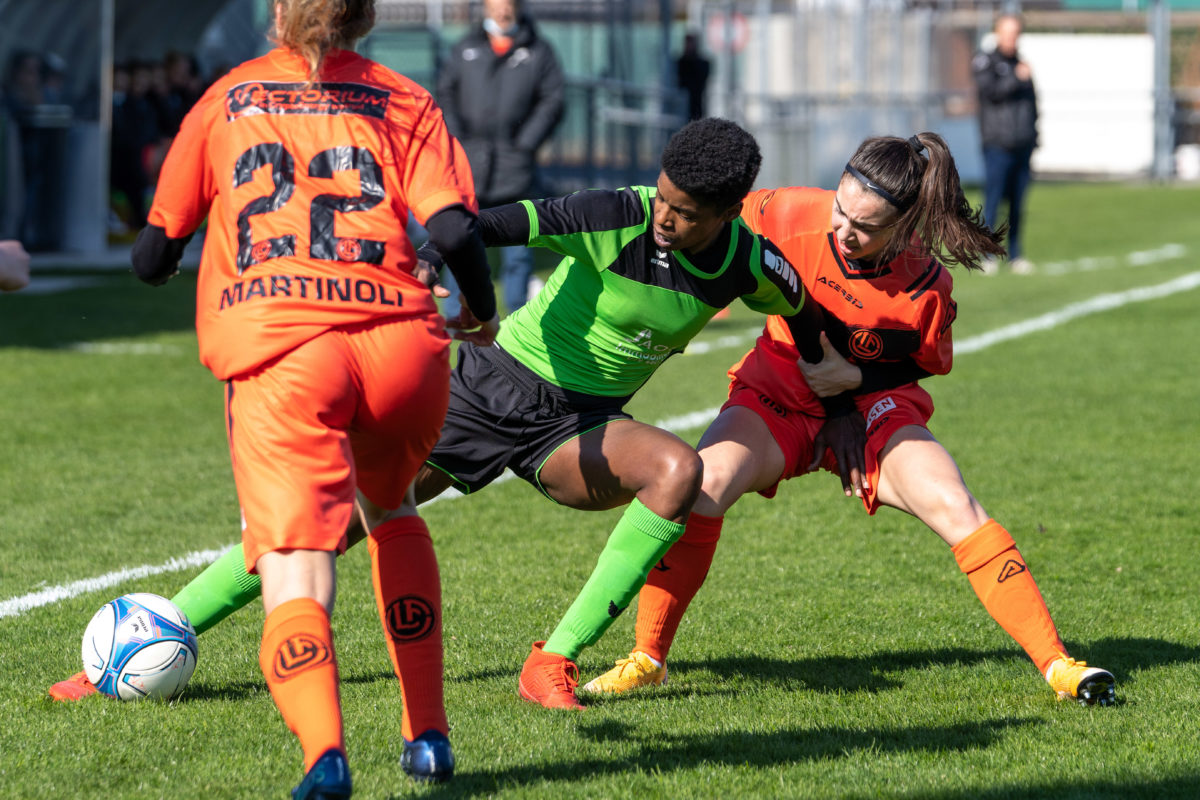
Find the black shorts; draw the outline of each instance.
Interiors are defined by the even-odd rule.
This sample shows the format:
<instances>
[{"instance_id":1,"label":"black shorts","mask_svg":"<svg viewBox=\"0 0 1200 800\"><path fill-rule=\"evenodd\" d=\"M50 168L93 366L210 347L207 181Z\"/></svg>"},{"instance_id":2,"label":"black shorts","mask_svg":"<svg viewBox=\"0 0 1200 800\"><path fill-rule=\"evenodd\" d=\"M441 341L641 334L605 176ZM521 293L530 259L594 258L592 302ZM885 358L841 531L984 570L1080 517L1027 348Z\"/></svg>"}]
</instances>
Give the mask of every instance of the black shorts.
<instances>
[{"instance_id":1,"label":"black shorts","mask_svg":"<svg viewBox=\"0 0 1200 800\"><path fill-rule=\"evenodd\" d=\"M631 396L607 397L574 392L548 383L497 346L482 348L465 342L459 347L456 367L451 374L449 406L440 437L426 463L452 477L458 490L468 493L481 489L500 476L506 467L546 494L537 477L543 464L558 447L576 437L615 420L632 418L622 410Z\"/></svg>"}]
</instances>

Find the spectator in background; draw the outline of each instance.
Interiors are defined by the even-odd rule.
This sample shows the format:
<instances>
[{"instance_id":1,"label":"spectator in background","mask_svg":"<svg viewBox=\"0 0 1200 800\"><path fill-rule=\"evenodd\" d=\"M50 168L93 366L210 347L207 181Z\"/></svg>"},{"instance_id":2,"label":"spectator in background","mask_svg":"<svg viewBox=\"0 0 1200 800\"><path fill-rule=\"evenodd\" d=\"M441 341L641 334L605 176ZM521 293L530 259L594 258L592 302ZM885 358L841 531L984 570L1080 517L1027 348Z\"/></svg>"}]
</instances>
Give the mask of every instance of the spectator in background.
<instances>
[{"instance_id":1,"label":"spectator in background","mask_svg":"<svg viewBox=\"0 0 1200 800\"><path fill-rule=\"evenodd\" d=\"M42 55L42 102L49 104L68 104L66 79L68 67L66 61L56 53L47 52Z\"/></svg>"},{"instance_id":2,"label":"spectator in background","mask_svg":"<svg viewBox=\"0 0 1200 800\"><path fill-rule=\"evenodd\" d=\"M1008 264L1014 274L1030 274L1035 267L1024 257L1021 240L1024 199L1031 180L1031 155L1037 143L1037 105L1031 69L1018 55L1017 46L1023 25L1021 17L1014 13L1004 13L997 18L994 26L995 48L990 52L980 52L971 63L978 90L981 138L985 167L984 217L989 228L996 230L1001 202L1008 205ZM994 260L988 262L985 272L995 273L1000 265Z\"/></svg>"},{"instance_id":3,"label":"spectator in background","mask_svg":"<svg viewBox=\"0 0 1200 800\"><path fill-rule=\"evenodd\" d=\"M0 84L0 238L11 238L17 234L23 209L23 166L21 162L20 141L17 123L12 115L2 81Z\"/></svg>"},{"instance_id":4,"label":"spectator in background","mask_svg":"<svg viewBox=\"0 0 1200 800\"><path fill-rule=\"evenodd\" d=\"M159 115L159 126L163 136L169 139L177 134L184 117L201 96L204 90L195 61L192 57L177 51L169 51L163 59L163 84L159 89L160 95L157 99Z\"/></svg>"},{"instance_id":5,"label":"spectator in background","mask_svg":"<svg viewBox=\"0 0 1200 800\"><path fill-rule=\"evenodd\" d=\"M60 245L68 131L71 124L72 108L62 104L62 78L66 65L61 58L26 50L17 50L10 59L5 94L7 109L18 128L22 181L21 219L17 224L16 237L31 251L53 250Z\"/></svg>"},{"instance_id":6,"label":"spectator in background","mask_svg":"<svg viewBox=\"0 0 1200 800\"><path fill-rule=\"evenodd\" d=\"M152 182L148 165L161 163L162 138L158 112L151 98L152 72L150 65L144 62L132 62L114 66L113 89L112 134L110 141L110 184L112 189L124 195L128 203L129 213L125 222L136 231L146 224L146 193Z\"/></svg>"},{"instance_id":7,"label":"spectator in background","mask_svg":"<svg viewBox=\"0 0 1200 800\"><path fill-rule=\"evenodd\" d=\"M43 103L42 71L43 67L41 56L35 52L26 50L19 50L11 57L6 84L6 99L16 115L27 114L30 109Z\"/></svg>"},{"instance_id":8,"label":"spectator in background","mask_svg":"<svg viewBox=\"0 0 1200 800\"><path fill-rule=\"evenodd\" d=\"M442 107L450 132L462 141L473 174L479 206L485 208L531 198L535 195L537 150L548 140L562 118L564 103L564 76L555 51L539 34L532 20L522 12L520 0L483 0L483 23L458 42L442 67L437 84L437 98ZM526 247L501 248L501 281L508 314L527 302L534 255ZM448 272L444 282L450 293L442 308L448 318L456 317L460 310L457 288Z\"/></svg>"},{"instance_id":9,"label":"spectator in background","mask_svg":"<svg viewBox=\"0 0 1200 800\"><path fill-rule=\"evenodd\" d=\"M18 240L1 240L0 245L0 291L9 292L21 289L28 285L30 277L29 273L30 257Z\"/></svg>"},{"instance_id":10,"label":"spectator in background","mask_svg":"<svg viewBox=\"0 0 1200 800\"><path fill-rule=\"evenodd\" d=\"M678 86L686 92L688 100L688 121L696 120L705 116L705 94L710 72L710 61L700 53L698 33L690 32L685 35L683 50L676 62Z\"/></svg>"},{"instance_id":11,"label":"spectator in background","mask_svg":"<svg viewBox=\"0 0 1200 800\"><path fill-rule=\"evenodd\" d=\"M20 178L16 191L14 236L34 247L39 237L34 217L42 190L41 170L44 147L42 139L34 129L36 108L43 103L41 75L42 63L40 55L30 50L16 50L10 59L5 77L4 96L6 111L13 124Z\"/></svg>"}]
</instances>

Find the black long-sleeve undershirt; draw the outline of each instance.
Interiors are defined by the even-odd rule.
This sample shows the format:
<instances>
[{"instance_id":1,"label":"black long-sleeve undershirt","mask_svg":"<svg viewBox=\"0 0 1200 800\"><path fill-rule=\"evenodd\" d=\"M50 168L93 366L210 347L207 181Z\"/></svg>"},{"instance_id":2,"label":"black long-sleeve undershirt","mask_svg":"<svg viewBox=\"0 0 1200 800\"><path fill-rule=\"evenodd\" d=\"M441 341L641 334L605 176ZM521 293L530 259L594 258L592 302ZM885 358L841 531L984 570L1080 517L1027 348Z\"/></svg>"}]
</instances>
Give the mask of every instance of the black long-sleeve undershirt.
<instances>
[{"instance_id":1,"label":"black long-sleeve undershirt","mask_svg":"<svg viewBox=\"0 0 1200 800\"><path fill-rule=\"evenodd\" d=\"M481 236L482 228L477 217L462 206L455 205L442 209L430 217L425 226L430 236L429 242L437 251L453 274L472 314L481 321L488 321L497 315L497 305L485 248L485 239Z\"/></svg>"},{"instance_id":2,"label":"black long-sleeve undershirt","mask_svg":"<svg viewBox=\"0 0 1200 800\"><path fill-rule=\"evenodd\" d=\"M482 239L486 247L501 247L528 244L530 229L528 211L523 203L513 203L482 210L479 216L479 226Z\"/></svg>"},{"instance_id":3,"label":"black long-sleeve undershirt","mask_svg":"<svg viewBox=\"0 0 1200 800\"><path fill-rule=\"evenodd\" d=\"M179 238L168 237L162 227L151 224L140 230L132 249L131 260L133 269L137 277L144 282L156 286L164 284L170 277L177 273L183 251L192 238L192 234Z\"/></svg>"}]
</instances>

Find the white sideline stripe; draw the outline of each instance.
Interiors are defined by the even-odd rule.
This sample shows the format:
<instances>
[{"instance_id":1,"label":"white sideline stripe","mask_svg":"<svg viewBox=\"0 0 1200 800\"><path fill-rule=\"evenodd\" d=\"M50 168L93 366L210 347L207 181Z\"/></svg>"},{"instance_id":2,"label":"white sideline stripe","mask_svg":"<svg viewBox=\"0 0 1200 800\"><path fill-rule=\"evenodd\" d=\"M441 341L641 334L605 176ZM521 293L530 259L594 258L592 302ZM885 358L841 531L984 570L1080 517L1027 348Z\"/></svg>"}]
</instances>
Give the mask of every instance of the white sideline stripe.
<instances>
[{"instance_id":1,"label":"white sideline stripe","mask_svg":"<svg viewBox=\"0 0 1200 800\"><path fill-rule=\"evenodd\" d=\"M34 276L26 287L20 291L20 295L51 294L82 288L88 288L103 283L102 279L94 278L50 277Z\"/></svg>"},{"instance_id":2,"label":"white sideline stripe","mask_svg":"<svg viewBox=\"0 0 1200 800\"><path fill-rule=\"evenodd\" d=\"M1181 244L1169 243L1160 247L1148 250L1131 252L1122 257L1115 256L1085 257L1078 259L1044 263L1038 268L1039 272L1051 275L1058 275L1128 266L1136 267L1149 265L1163 261L1182 258L1187 254L1188 248Z\"/></svg>"},{"instance_id":3,"label":"white sideline stripe","mask_svg":"<svg viewBox=\"0 0 1200 800\"><path fill-rule=\"evenodd\" d=\"M177 346L158 343L134 342L78 342L66 345L62 349L90 354L109 355L152 355L173 354L182 352L182 348Z\"/></svg>"},{"instance_id":4,"label":"white sideline stripe","mask_svg":"<svg viewBox=\"0 0 1200 800\"><path fill-rule=\"evenodd\" d=\"M740 334L728 334L712 340L691 342L686 348L683 355L700 355L709 353L716 350L740 346L752 341L762 332L762 326L751 328Z\"/></svg>"},{"instance_id":5,"label":"white sideline stripe","mask_svg":"<svg viewBox=\"0 0 1200 800\"><path fill-rule=\"evenodd\" d=\"M29 594L0 602L0 618L11 616L62 600L68 599L90 592L110 587L131 579L138 579L159 574L178 571L197 566L205 566L220 557L228 548L192 552L180 557L173 558L162 564L154 566L146 565L119 570L99 576L45 589Z\"/></svg>"},{"instance_id":6,"label":"white sideline stripe","mask_svg":"<svg viewBox=\"0 0 1200 800\"><path fill-rule=\"evenodd\" d=\"M1200 272L1193 272L1156 286L1140 287L1122 292L1106 294L1066 306L1062 309L957 342L954 349L955 355L977 352L999 343L1055 327L1077 318L1117 308L1132 303L1158 299L1200 287ZM0 602L0 618L11 616L45 605L115 585L127 580L207 565L224 553L224 549L193 552L158 565L129 568L55 587ZM720 407L712 408L662 419L655 426L677 433L698 428L714 419ZM449 489L422 505L462 496L460 492ZM506 471L495 483L513 479L513 473Z\"/></svg>"},{"instance_id":7,"label":"white sideline stripe","mask_svg":"<svg viewBox=\"0 0 1200 800\"><path fill-rule=\"evenodd\" d=\"M1140 287L1122 292L1099 295L1084 301L1070 304L1058 310L955 343L954 356L978 351L998 343L1021 337L1037 331L1047 330L1074 319L1103 311L1111 310L1128 304L1156 299L1197 288L1200 284L1200 272L1193 272L1156 286Z\"/></svg>"}]
</instances>

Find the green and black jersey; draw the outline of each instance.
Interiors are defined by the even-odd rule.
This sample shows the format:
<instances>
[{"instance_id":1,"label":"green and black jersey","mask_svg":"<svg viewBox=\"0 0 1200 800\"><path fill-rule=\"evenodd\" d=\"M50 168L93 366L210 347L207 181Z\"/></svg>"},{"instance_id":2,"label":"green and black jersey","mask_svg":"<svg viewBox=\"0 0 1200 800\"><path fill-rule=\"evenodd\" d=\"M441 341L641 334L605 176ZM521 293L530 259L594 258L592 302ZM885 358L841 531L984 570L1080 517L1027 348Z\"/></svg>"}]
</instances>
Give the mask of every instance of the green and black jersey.
<instances>
[{"instance_id":1,"label":"green and black jersey","mask_svg":"<svg viewBox=\"0 0 1200 800\"><path fill-rule=\"evenodd\" d=\"M589 190L558 198L526 202L480 212L480 228L488 246L518 244L547 248L565 256L535 299L504 320L496 344L543 379L565 389L600 396L631 396L669 356L683 351L688 343L718 311L740 297L751 309L767 314L792 315L803 306L806 294L796 272L772 242L751 232L739 218L725 227L715 243L699 254L661 250L654 241L652 230L654 187L637 186L614 191Z\"/></svg>"}]
</instances>

